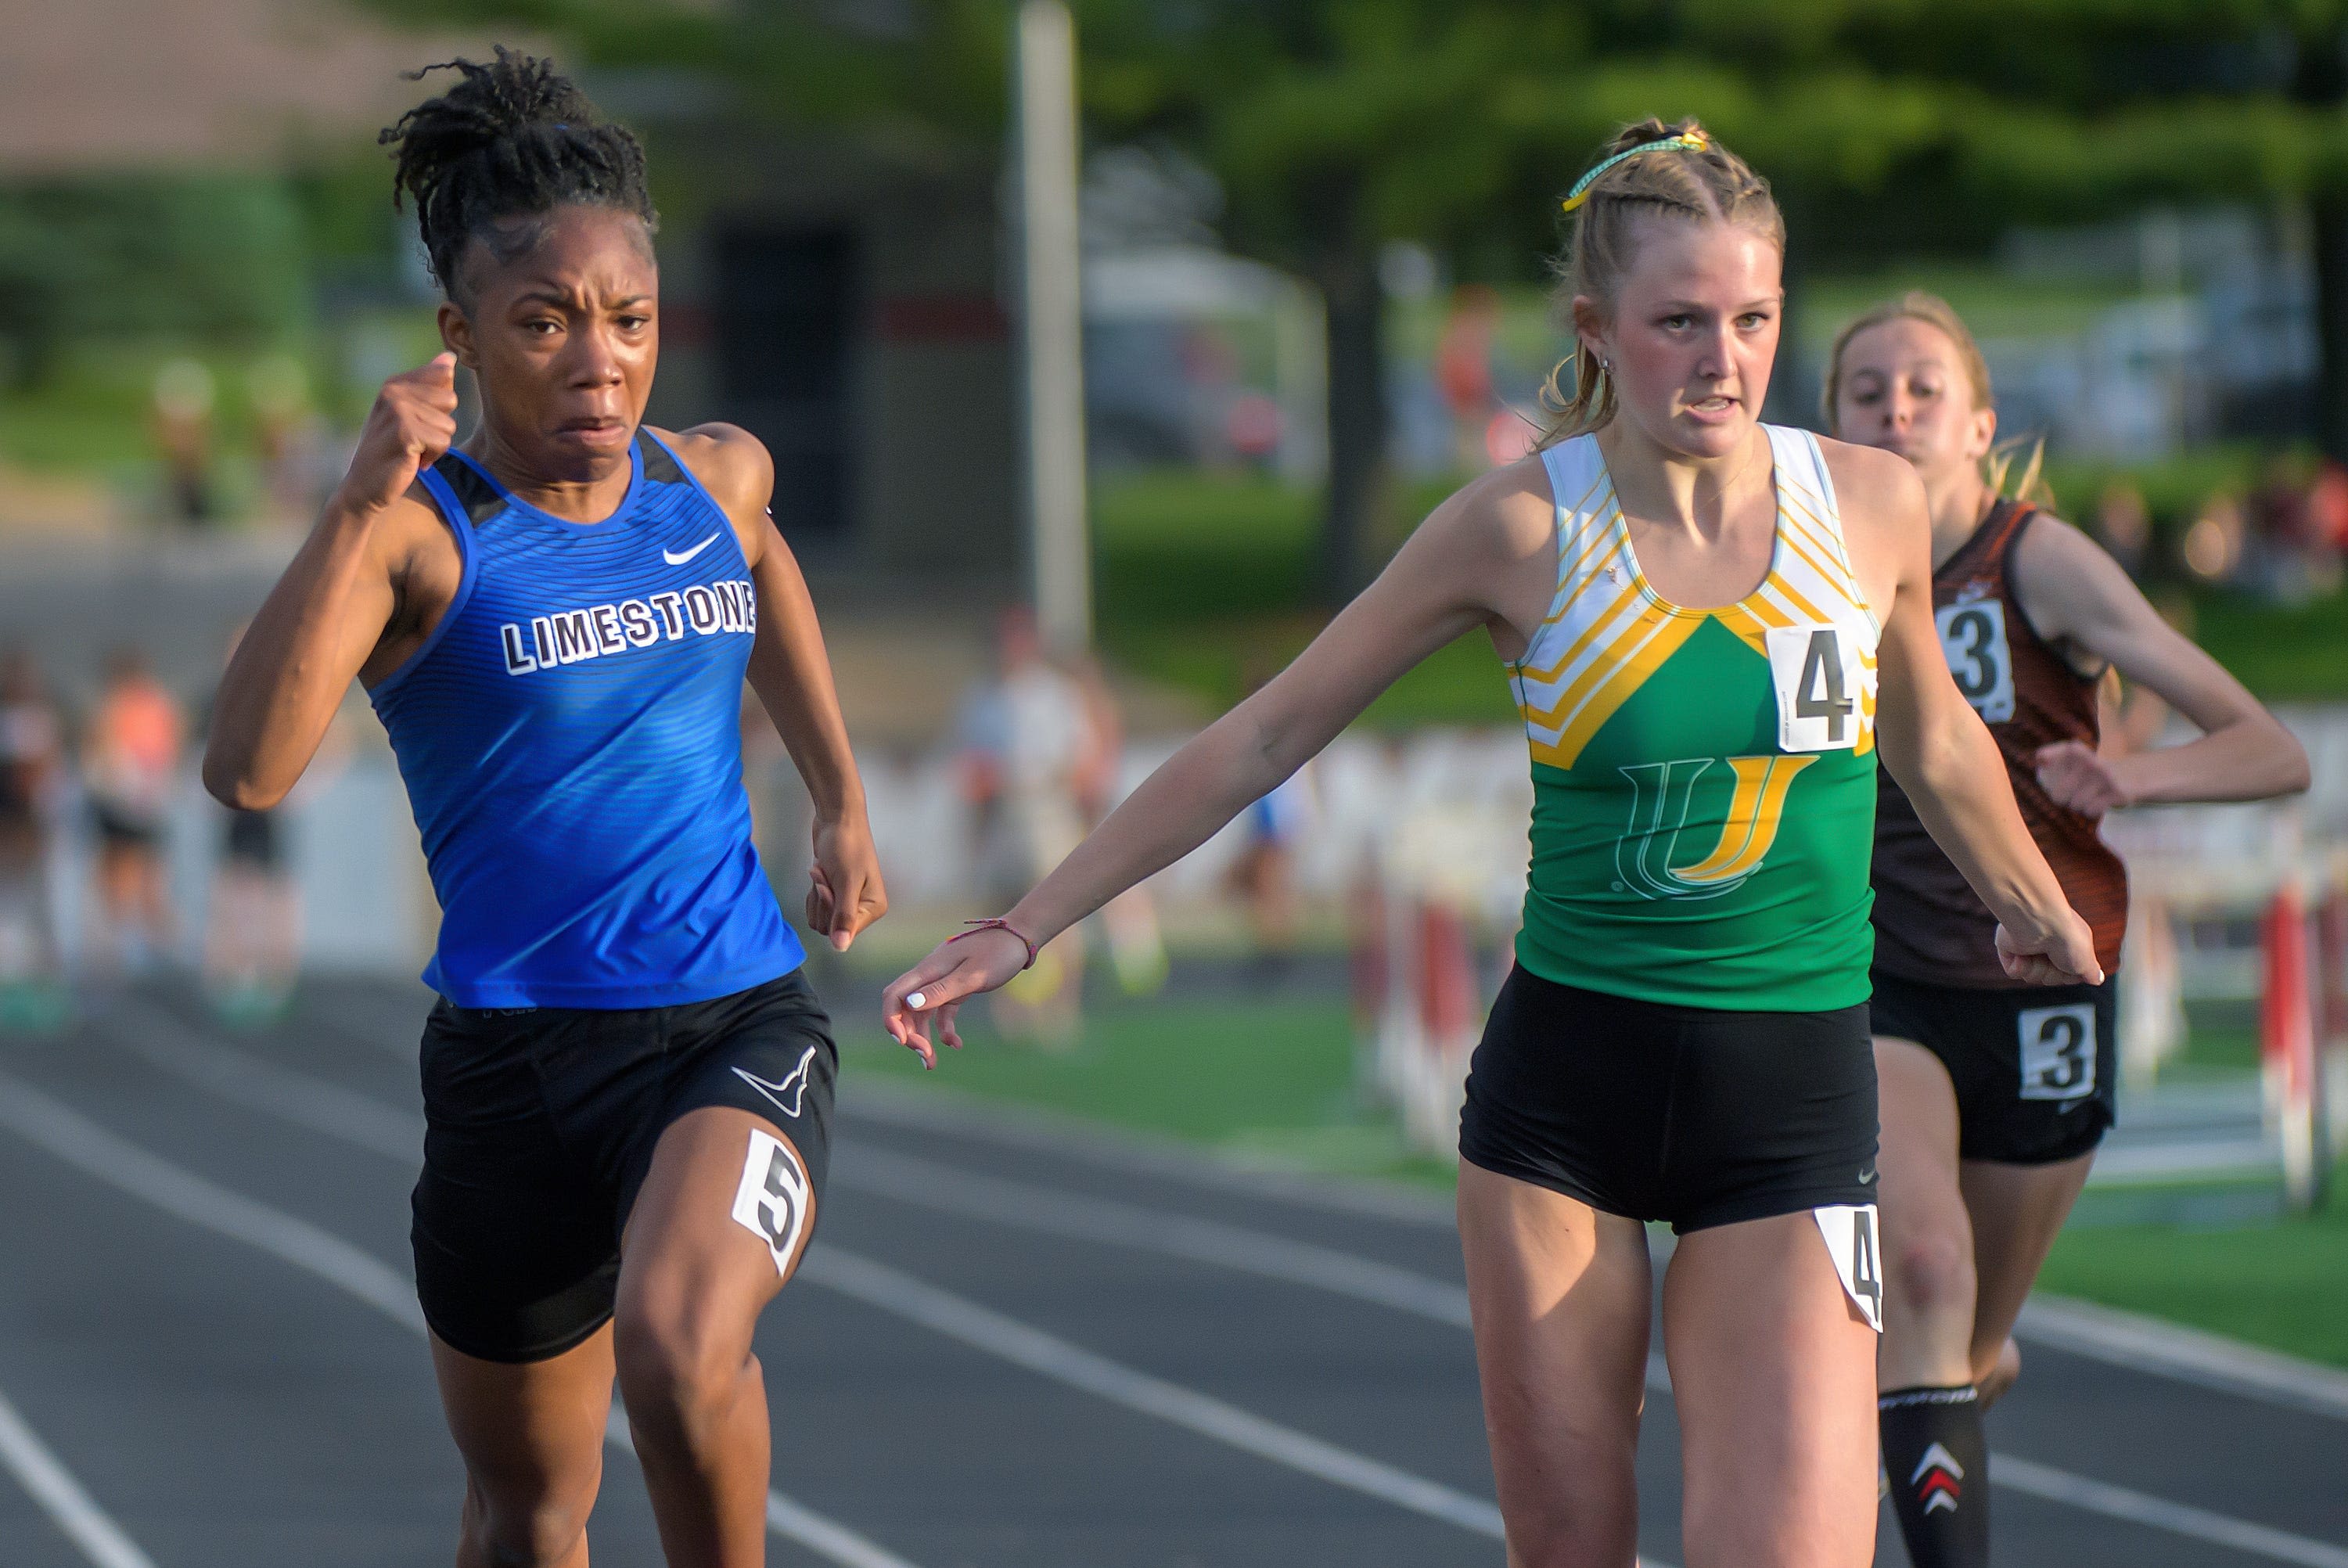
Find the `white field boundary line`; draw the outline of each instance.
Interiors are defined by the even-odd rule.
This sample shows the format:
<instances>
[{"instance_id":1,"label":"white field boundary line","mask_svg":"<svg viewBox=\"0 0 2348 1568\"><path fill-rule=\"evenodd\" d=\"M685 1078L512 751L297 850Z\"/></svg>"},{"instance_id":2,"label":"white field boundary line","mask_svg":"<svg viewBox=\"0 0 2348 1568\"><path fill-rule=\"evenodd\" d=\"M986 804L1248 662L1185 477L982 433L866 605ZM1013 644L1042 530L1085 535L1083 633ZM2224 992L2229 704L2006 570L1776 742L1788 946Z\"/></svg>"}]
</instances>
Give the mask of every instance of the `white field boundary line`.
<instances>
[{"instance_id":1,"label":"white field boundary line","mask_svg":"<svg viewBox=\"0 0 2348 1568\"><path fill-rule=\"evenodd\" d=\"M1065 1385L1336 1485L1496 1540L1506 1539L1499 1511L1491 1503L1253 1415L1202 1393L1151 1377L880 1264L828 1246L809 1253L802 1271L828 1287Z\"/></svg>"},{"instance_id":2,"label":"white field boundary line","mask_svg":"<svg viewBox=\"0 0 2348 1568\"><path fill-rule=\"evenodd\" d=\"M2027 1339L2071 1353L2336 1419L2348 1420L2348 1373L2217 1336L2089 1302L2044 1295L2032 1296L2023 1309L2017 1333Z\"/></svg>"},{"instance_id":3,"label":"white field boundary line","mask_svg":"<svg viewBox=\"0 0 2348 1568\"><path fill-rule=\"evenodd\" d=\"M191 1223L246 1243L329 1283L421 1336L427 1329L410 1282L373 1256L306 1222L216 1185L115 1135L30 1085L0 1071L0 1124L77 1170ZM770 1528L844 1568L914 1568L911 1564L849 1529L770 1491L767 1516ZM614 1445L633 1450L623 1425L606 1429ZM119 1568L153 1568L140 1558L123 1562Z\"/></svg>"},{"instance_id":4,"label":"white field boundary line","mask_svg":"<svg viewBox=\"0 0 2348 1568\"><path fill-rule=\"evenodd\" d=\"M1465 1326L1465 1292L1443 1281L1279 1237L1142 1206L1070 1195L905 1155L867 1150L852 1151L833 1177L847 1185L971 1218L1179 1257L1328 1290L1455 1326ZM2348 1549L2162 1500L2000 1453L1993 1455L1993 1469L2020 1491L2064 1504L2294 1563L2348 1568ZM333 1136L350 1137L329 1124L337 1119L355 1132L366 1120L341 1100L360 1100L380 1114L406 1118L405 1113L192 1036L147 1058L222 1092L232 1083L252 1088L281 1078L295 1079L268 1105L254 1098L245 1102L292 1119L299 1109L316 1118L304 1123ZM2277 1400L2276 1389L2228 1379L2226 1353L2245 1348L2219 1339L2205 1376L2172 1375L2226 1392ZM2166 1370L2143 1362L2173 1350L2147 1340L2148 1349L2121 1339L2092 1346L2082 1338L2078 1352L2141 1370ZM1644 1381L1655 1392L1670 1393L1668 1368L1660 1354L1650 1354ZM2086 1308L2094 1318L2180 1334L2161 1325L2102 1308ZM381 1141L403 1153L421 1140L406 1130ZM1277 1253L1293 1249L1309 1261L1292 1268L1275 1264ZM185 1063L217 1057L200 1078ZM2057 1303L2054 1322L2083 1305ZM870 1167L861 1177L846 1173L860 1164ZM330 1090L324 1098L293 1090ZM2311 1365L2303 1370L2338 1377ZM2303 1365L2277 1356L2289 1367Z\"/></svg>"},{"instance_id":5,"label":"white field boundary line","mask_svg":"<svg viewBox=\"0 0 2348 1568\"><path fill-rule=\"evenodd\" d=\"M0 1393L0 1459L38 1506L96 1568L156 1568L152 1561L88 1495L64 1464L47 1449L5 1396Z\"/></svg>"}]
</instances>

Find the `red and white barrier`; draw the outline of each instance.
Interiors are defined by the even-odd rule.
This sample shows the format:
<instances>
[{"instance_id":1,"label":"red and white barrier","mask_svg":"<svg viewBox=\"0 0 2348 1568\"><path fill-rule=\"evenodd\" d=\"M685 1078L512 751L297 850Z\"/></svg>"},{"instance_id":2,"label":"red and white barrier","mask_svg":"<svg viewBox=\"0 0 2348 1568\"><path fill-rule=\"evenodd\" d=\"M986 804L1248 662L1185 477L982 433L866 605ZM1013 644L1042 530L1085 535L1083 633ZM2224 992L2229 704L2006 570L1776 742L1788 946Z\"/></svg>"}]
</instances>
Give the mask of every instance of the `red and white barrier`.
<instances>
[{"instance_id":1,"label":"red and white barrier","mask_svg":"<svg viewBox=\"0 0 2348 1568\"><path fill-rule=\"evenodd\" d=\"M2294 1209L2310 1209L2320 1198L2330 1162L2328 1130L2321 1117L2316 1041L2316 969L2305 898L2297 878L2287 878L2269 903L2262 928L2261 1060L2269 1126L2279 1140L2286 1198Z\"/></svg>"}]
</instances>

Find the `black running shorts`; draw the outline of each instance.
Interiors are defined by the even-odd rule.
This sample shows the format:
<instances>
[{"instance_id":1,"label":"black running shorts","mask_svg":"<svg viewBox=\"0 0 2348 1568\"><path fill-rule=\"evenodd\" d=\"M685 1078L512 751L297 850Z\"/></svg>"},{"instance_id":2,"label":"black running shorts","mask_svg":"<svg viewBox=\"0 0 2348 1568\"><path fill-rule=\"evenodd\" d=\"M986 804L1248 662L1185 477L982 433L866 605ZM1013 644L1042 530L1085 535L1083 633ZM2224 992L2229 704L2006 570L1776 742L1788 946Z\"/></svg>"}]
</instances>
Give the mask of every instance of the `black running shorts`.
<instances>
[{"instance_id":1,"label":"black running shorts","mask_svg":"<svg viewBox=\"0 0 2348 1568\"><path fill-rule=\"evenodd\" d=\"M2116 1120L2116 976L2101 984L2003 989L1947 987L1876 973L1872 1005L1874 1034L1922 1045L1942 1062L1954 1088L1960 1119L1960 1155L1964 1159L2018 1164L2050 1164L2091 1153Z\"/></svg>"},{"instance_id":2,"label":"black running shorts","mask_svg":"<svg viewBox=\"0 0 2348 1568\"><path fill-rule=\"evenodd\" d=\"M1472 1060L1462 1119L1460 1156L1470 1164L1564 1193L1603 1212L1644 1221L1668 1221L1677 1233L1827 1207L1873 1205L1878 1131L1876 1083L1865 1005L1819 1013L1741 1012L1658 1004L1556 985L1518 966L1506 980Z\"/></svg>"},{"instance_id":3,"label":"black running shorts","mask_svg":"<svg viewBox=\"0 0 2348 1568\"><path fill-rule=\"evenodd\" d=\"M434 1333L457 1350L481 1359L516 1364L550 1358L581 1344L612 1316L620 1263L619 1239L662 1132L689 1110L733 1105L763 1118L785 1137L805 1171L801 1225L811 1227L826 1171L837 1056L827 1016L804 976L797 972L748 990L701 1003L635 1010L434 1008L422 1038L421 1069L427 1123L424 1171L414 1191L412 1237L420 1304ZM778 1169L777 1181L796 1191L799 1173Z\"/></svg>"}]
</instances>

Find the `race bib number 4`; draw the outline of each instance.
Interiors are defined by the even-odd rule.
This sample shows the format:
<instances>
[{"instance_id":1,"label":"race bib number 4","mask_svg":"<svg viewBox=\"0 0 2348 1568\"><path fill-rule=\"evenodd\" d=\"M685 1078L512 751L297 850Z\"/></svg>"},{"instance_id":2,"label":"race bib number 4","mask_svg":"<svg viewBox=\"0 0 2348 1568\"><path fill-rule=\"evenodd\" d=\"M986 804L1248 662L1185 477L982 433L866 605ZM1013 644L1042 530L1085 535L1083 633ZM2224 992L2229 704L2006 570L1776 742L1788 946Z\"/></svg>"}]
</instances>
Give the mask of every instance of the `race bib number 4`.
<instances>
[{"instance_id":1,"label":"race bib number 4","mask_svg":"<svg viewBox=\"0 0 2348 1568\"><path fill-rule=\"evenodd\" d=\"M2020 1060L2021 1099L2066 1101L2091 1096L2096 1089L2097 1045L2095 1006L2091 1003L2024 1009L2018 1014Z\"/></svg>"},{"instance_id":2,"label":"race bib number 4","mask_svg":"<svg viewBox=\"0 0 2348 1568\"><path fill-rule=\"evenodd\" d=\"M2003 723L2013 719L2014 709L2013 672L2003 603L1993 598L1941 605L1934 614L1947 664L1960 690L1985 723Z\"/></svg>"},{"instance_id":3,"label":"race bib number 4","mask_svg":"<svg viewBox=\"0 0 2348 1568\"><path fill-rule=\"evenodd\" d=\"M1871 1204L1860 1206L1820 1206L1812 1211L1846 1294L1871 1327L1880 1333L1883 1288L1876 1206Z\"/></svg>"},{"instance_id":4,"label":"race bib number 4","mask_svg":"<svg viewBox=\"0 0 2348 1568\"><path fill-rule=\"evenodd\" d=\"M750 1131L747 1160L731 1211L734 1219L760 1238L767 1247L779 1274L787 1280L797 1262L808 1232L810 1204L808 1174L796 1151L788 1144L761 1130Z\"/></svg>"},{"instance_id":5,"label":"race bib number 4","mask_svg":"<svg viewBox=\"0 0 2348 1568\"><path fill-rule=\"evenodd\" d=\"M1766 645L1777 713L1779 750L1791 753L1857 748L1862 722L1861 704L1864 673L1860 649L1843 629L1829 625L1768 628Z\"/></svg>"}]
</instances>

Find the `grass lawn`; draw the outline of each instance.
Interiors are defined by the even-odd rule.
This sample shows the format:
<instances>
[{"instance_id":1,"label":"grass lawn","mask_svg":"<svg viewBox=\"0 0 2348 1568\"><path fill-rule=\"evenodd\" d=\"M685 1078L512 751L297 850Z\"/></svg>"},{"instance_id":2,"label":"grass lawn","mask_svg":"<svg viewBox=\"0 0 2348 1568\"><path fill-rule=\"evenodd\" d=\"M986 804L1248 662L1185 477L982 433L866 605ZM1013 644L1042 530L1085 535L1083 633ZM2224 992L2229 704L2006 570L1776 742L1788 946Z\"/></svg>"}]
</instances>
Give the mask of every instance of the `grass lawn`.
<instances>
[{"instance_id":1,"label":"grass lawn","mask_svg":"<svg viewBox=\"0 0 2348 1568\"><path fill-rule=\"evenodd\" d=\"M977 1019L963 1053L947 1053L934 1076L874 1032L845 1033L844 1073L919 1080L1190 1140L1242 1157L1334 1174L1403 1179L1442 1189L1451 1182L1447 1165L1406 1150L1391 1118L1357 1089L1350 1022L1343 1003L1316 1000L1250 1001L1236 999L1112 1005L1091 1013L1080 1044L1060 1054L1004 1041ZM2166 1224L2076 1225L2061 1237L2043 1278L2046 1289L2181 1323L2302 1357L2348 1367L2348 1198L2337 1197L2318 1215L2204 1229ZM2230 1038L2209 1055L2221 1059L2240 1050Z\"/></svg>"},{"instance_id":2,"label":"grass lawn","mask_svg":"<svg viewBox=\"0 0 2348 1568\"><path fill-rule=\"evenodd\" d=\"M2348 1368L2348 1199L2335 1190L2330 1203L2317 1213L2214 1231L2159 1225L2075 1226L2062 1234L2041 1277L2043 1288L2218 1333L2300 1357Z\"/></svg>"}]
</instances>

